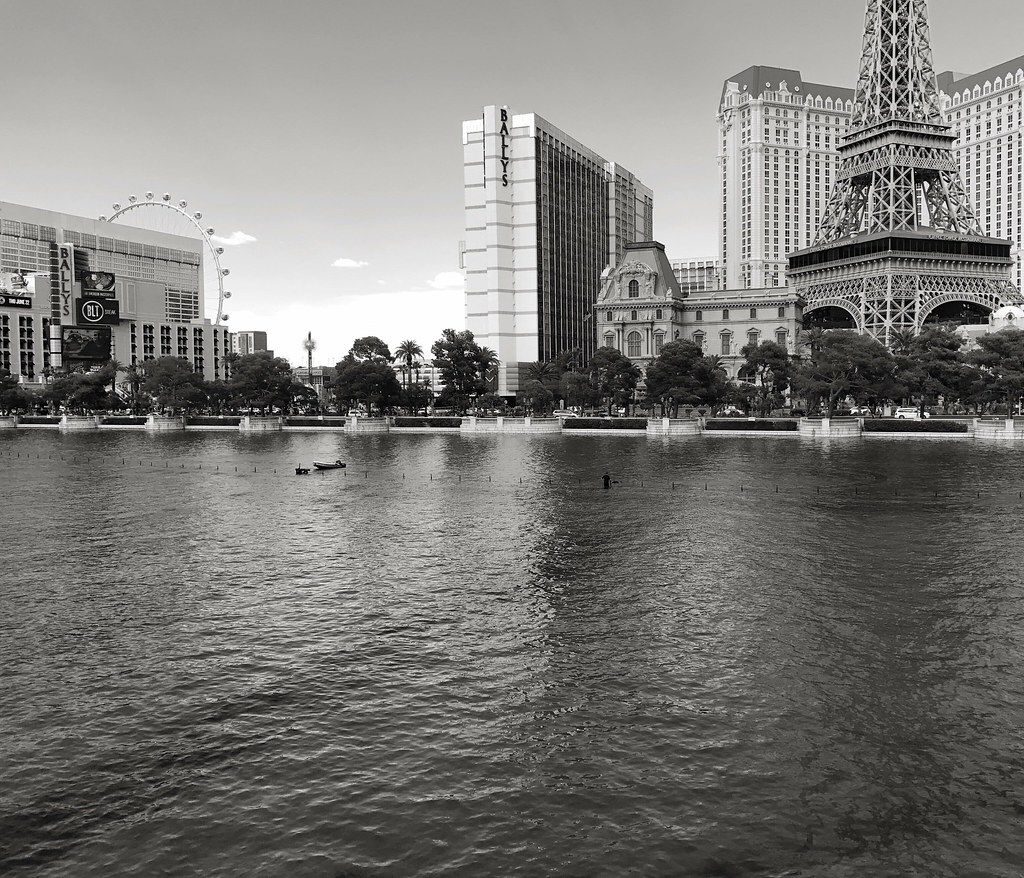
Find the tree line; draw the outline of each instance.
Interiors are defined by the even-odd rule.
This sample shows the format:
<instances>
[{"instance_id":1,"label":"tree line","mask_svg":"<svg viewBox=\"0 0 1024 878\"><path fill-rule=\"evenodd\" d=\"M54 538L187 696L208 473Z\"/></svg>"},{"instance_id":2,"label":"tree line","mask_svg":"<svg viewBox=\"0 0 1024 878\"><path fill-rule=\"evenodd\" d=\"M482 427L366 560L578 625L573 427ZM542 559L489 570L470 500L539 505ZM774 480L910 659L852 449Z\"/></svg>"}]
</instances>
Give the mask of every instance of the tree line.
<instances>
[{"instance_id":1,"label":"tree line","mask_svg":"<svg viewBox=\"0 0 1024 878\"><path fill-rule=\"evenodd\" d=\"M571 350L552 361L522 365L516 403L525 410L544 415L558 405L608 411L635 408L677 417L680 407L718 413L726 405L763 416L800 409L832 416L851 403L877 412L883 405L912 403L923 409L941 404L951 413L1011 412L1024 394L1024 332L1012 329L978 337L976 350L965 351L963 337L938 325L917 333L897 333L890 350L871 337L843 330L804 332L797 355L770 340L743 347L737 381L729 379L722 357L708 355L694 342L679 339L666 345L645 371L616 349L602 346L584 365L581 350ZM82 413L106 410L227 413L242 410L264 413L320 410L321 402L315 389L295 380L287 360L259 353L229 357L230 379L207 381L187 359L167 356L127 366L112 361L98 369L54 376L41 390L28 390L0 369L0 413L44 410ZM394 352L377 336L359 337L338 365L328 389L338 410L381 414L403 409L414 413L431 405L463 413L470 408L501 412L509 404L498 392L498 359L493 351L476 343L472 332L446 329L431 347L429 361L416 341L403 341ZM429 364L444 387L435 398L429 377L421 374Z\"/></svg>"},{"instance_id":2,"label":"tree line","mask_svg":"<svg viewBox=\"0 0 1024 878\"><path fill-rule=\"evenodd\" d=\"M286 412L314 407L318 404L317 391L293 379L290 363L283 359L257 353L229 356L230 379L209 381L186 358L165 356L127 366L112 360L97 369L57 374L41 389L29 389L20 384L9 372L0 370L0 412L66 411L73 414L84 414L102 411L120 411L136 414L158 411L174 414L204 412L218 414L246 410L265 414L272 411Z\"/></svg>"}]
</instances>

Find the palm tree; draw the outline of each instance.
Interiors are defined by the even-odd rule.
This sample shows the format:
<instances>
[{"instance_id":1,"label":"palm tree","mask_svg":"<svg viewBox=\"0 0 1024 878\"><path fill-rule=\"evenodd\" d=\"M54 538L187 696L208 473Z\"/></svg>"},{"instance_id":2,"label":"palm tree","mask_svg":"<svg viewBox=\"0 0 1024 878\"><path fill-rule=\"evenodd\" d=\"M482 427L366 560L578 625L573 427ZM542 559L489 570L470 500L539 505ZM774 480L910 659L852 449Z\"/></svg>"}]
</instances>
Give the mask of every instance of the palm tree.
<instances>
[{"instance_id":1,"label":"palm tree","mask_svg":"<svg viewBox=\"0 0 1024 878\"><path fill-rule=\"evenodd\" d=\"M404 340L397 346L393 361L396 362L403 361L405 367L404 372L405 388L408 390L414 362L423 356L423 351L420 345L414 340Z\"/></svg>"},{"instance_id":2,"label":"palm tree","mask_svg":"<svg viewBox=\"0 0 1024 878\"><path fill-rule=\"evenodd\" d=\"M915 337L913 330L909 329L896 329L891 332L890 341L890 349L893 354L908 354Z\"/></svg>"},{"instance_id":3,"label":"palm tree","mask_svg":"<svg viewBox=\"0 0 1024 878\"><path fill-rule=\"evenodd\" d=\"M493 391L497 391L497 379L498 377L497 368L500 364L497 354L493 350L488 347L481 347L478 357L481 378L487 383L488 390Z\"/></svg>"},{"instance_id":4,"label":"palm tree","mask_svg":"<svg viewBox=\"0 0 1024 878\"><path fill-rule=\"evenodd\" d=\"M538 362L527 364L523 371L523 377L527 380L535 380L546 386L553 381L558 378L558 370L555 364L550 362Z\"/></svg>"},{"instance_id":5,"label":"palm tree","mask_svg":"<svg viewBox=\"0 0 1024 878\"><path fill-rule=\"evenodd\" d=\"M826 333L826 330L819 326L812 327L800 330L798 338L799 346L808 348L812 356L820 346L822 340Z\"/></svg>"}]
</instances>

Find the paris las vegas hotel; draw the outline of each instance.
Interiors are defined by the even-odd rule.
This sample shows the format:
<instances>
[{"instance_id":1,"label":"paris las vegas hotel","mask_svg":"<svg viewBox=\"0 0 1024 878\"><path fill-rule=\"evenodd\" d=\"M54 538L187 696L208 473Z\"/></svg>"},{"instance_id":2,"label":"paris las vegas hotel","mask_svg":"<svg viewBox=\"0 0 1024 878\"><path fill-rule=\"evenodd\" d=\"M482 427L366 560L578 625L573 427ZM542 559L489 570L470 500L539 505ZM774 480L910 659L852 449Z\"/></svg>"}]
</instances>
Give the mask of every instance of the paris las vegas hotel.
<instances>
[{"instance_id":1,"label":"paris las vegas hotel","mask_svg":"<svg viewBox=\"0 0 1024 878\"><path fill-rule=\"evenodd\" d=\"M672 260L653 238L654 193L633 174L601 156L536 114L514 114L507 108L487 107L480 118L463 123L465 222L466 324L480 343L494 349L501 363L500 393L515 394L520 366L579 347L588 359L597 345L612 345L642 365L650 361L668 341L683 338L698 342L707 353L722 356L728 373L736 377L745 343L773 340L795 352L803 317L799 298L786 287L787 255L812 244L839 167L838 147L853 110L854 89L805 81L798 70L754 65L724 81L718 112L719 205L717 259ZM1020 253L1024 215L1024 60L1023 56L972 75L949 72L937 76L946 120L957 136L955 148L962 178L987 235L1011 240L1017 257L1013 281L1024 290ZM636 267L630 275L615 270L625 262Z\"/></svg>"}]
</instances>

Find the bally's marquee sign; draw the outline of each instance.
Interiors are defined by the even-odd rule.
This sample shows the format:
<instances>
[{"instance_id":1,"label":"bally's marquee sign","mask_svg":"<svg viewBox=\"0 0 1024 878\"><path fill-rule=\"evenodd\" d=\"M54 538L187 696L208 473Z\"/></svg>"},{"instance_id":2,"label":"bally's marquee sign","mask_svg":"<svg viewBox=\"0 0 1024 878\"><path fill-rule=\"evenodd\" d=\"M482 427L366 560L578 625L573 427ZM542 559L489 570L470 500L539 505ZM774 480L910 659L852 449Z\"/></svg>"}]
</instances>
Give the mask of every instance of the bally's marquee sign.
<instances>
[{"instance_id":1,"label":"bally's marquee sign","mask_svg":"<svg viewBox=\"0 0 1024 878\"><path fill-rule=\"evenodd\" d=\"M500 118L501 126L499 130L501 149L500 161L502 168L502 174L501 178L503 187L509 186L508 170L510 159L508 155L509 144L511 135L508 127L509 119L507 107L500 110Z\"/></svg>"},{"instance_id":2,"label":"bally's marquee sign","mask_svg":"<svg viewBox=\"0 0 1024 878\"><path fill-rule=\"evenodd\" d=\"M60 244L58 248L58 292L60 301L59 314L62 321L67 317L69 323L73 313L74 279L74 248L72 244Z\"/></svg>"}]
</instances>

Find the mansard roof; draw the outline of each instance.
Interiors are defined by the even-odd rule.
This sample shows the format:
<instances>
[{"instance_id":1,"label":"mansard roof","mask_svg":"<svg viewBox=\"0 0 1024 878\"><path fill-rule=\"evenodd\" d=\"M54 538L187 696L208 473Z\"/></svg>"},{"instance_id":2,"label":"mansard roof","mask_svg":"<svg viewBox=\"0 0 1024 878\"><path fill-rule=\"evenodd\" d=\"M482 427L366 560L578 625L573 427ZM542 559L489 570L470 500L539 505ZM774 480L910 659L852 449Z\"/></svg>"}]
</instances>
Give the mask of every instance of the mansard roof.
<instances>
[{"instance_id":1,"label":"mansard roof","mask_svg":"<svg viewBox=\"0 0 1024 878\"><path fill-rule=\"evenodd\" d=\"M984 86L986 82L990 83L997 77L1004 79L1007 73L1015 77L1018 70L1024 69L1024 56L1019 57L974 74L965 74L948 71L938 75L937 79L939 89L947 95L951 96L955 93L961 93L965 90L971 90L976 86Z\"/></svg>"},{"instance_id":2,"label":"mansard roof","mask_svg":"<svg viewBox=\"0 0 1024 878\"><path fill-rule=\"evenodd\" d=\"M851 101L855 98L854 89L815 83L804 81L800 72L796 70L770 66L754 65L727 79L723 85L721 105L724 100L727 84L734 81L738 84L740 92L747 92L756 98L766 91L777 91L782 82L786 82L789 91L801 97L809 96L826 98L830 97L834 100Z\"/></svg>"}]
</instances>

